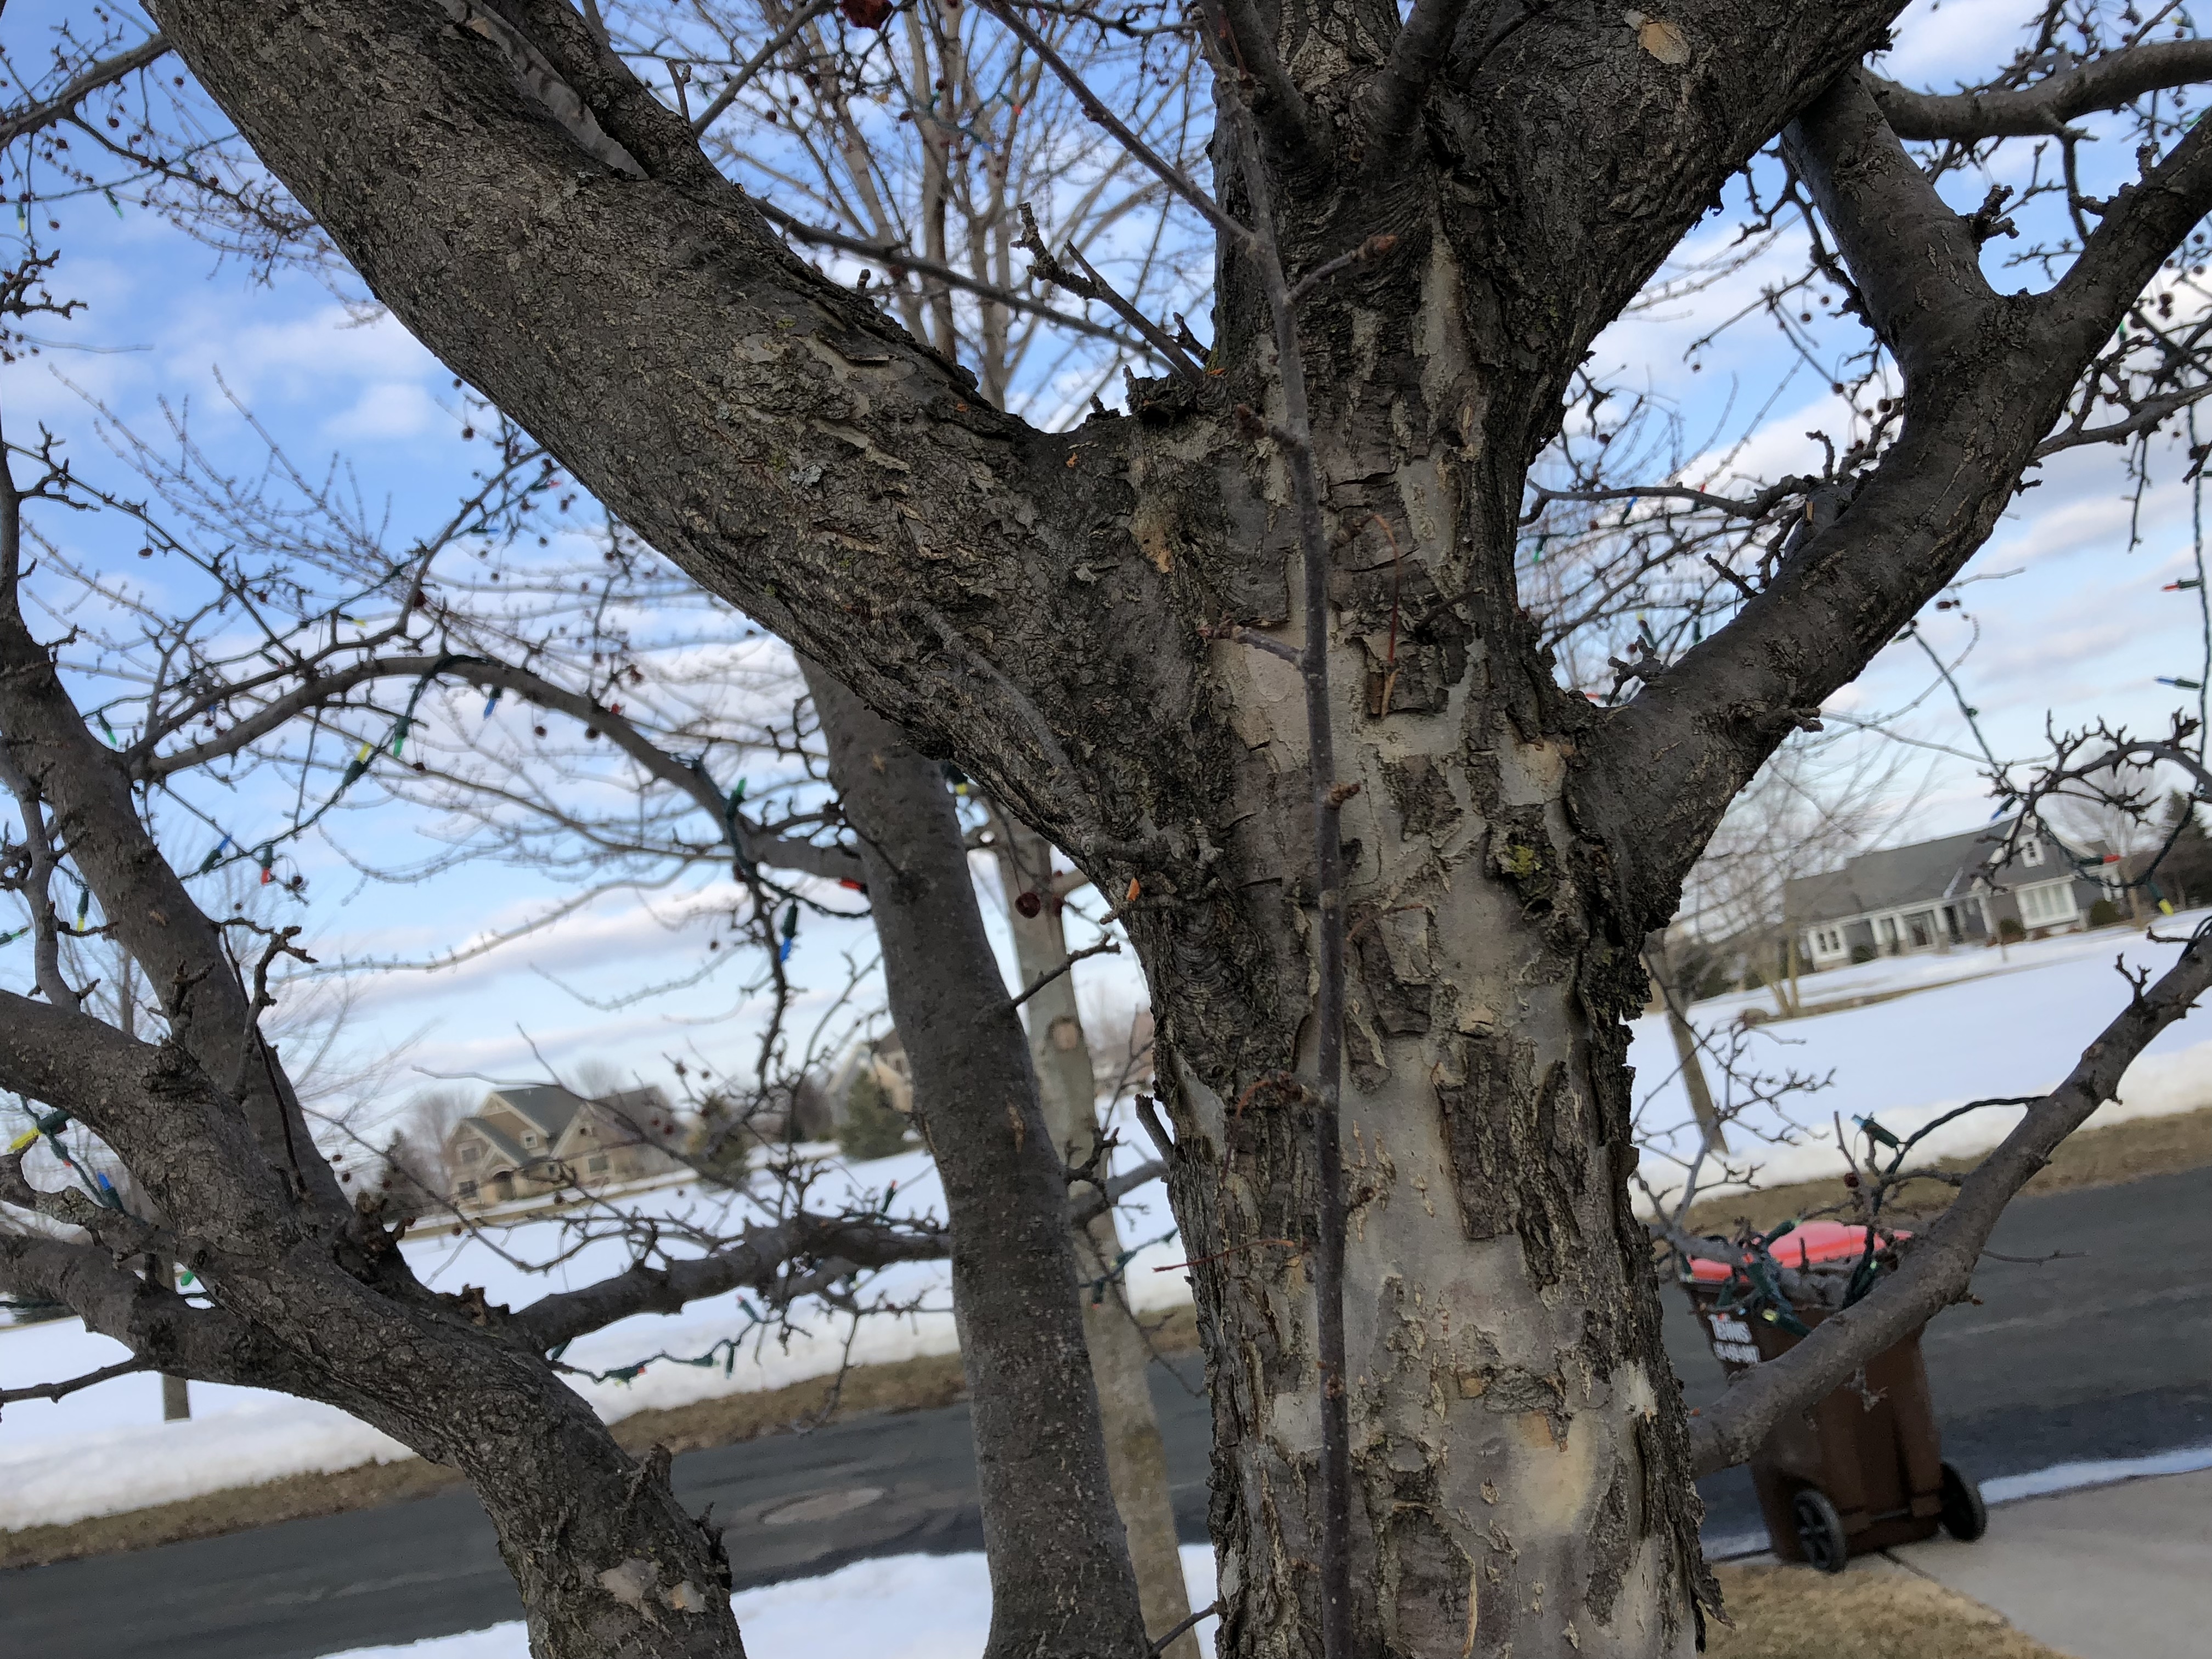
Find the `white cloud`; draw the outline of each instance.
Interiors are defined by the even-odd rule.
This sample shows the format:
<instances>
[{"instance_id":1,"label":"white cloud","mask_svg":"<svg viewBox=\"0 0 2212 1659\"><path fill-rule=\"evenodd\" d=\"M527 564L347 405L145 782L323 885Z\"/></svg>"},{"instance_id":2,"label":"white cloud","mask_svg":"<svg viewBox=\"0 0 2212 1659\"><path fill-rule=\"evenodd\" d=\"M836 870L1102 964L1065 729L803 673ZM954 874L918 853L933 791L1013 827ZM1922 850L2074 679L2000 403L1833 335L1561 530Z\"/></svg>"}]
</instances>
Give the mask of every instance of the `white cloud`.
<instances>
[{"instance_id":1,"label":"white cloud","mask_svg":"<svg viewBox=\"0 0 2212 1659\"><path fill-rule=\"evenodd\" d=\"M334 440L360 441L415 437L441 425L451 427L453 419L419 383L383 381L367 386L350 408L325 422L322 431Z\"/></svg>"}]
</instances>

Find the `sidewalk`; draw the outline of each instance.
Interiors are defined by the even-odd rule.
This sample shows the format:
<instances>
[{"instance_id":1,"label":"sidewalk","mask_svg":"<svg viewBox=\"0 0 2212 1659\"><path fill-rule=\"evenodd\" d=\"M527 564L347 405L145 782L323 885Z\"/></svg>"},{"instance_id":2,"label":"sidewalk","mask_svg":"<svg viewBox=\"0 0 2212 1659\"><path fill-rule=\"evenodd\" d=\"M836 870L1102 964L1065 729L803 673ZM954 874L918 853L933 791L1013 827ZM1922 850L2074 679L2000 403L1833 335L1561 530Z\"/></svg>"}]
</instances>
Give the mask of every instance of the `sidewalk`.
<instances>
[{"instance_id":1,"label":"sidewalk","mask_svg":"<svg viewBox=\"0 0 2212 1659\"><path fill-rule=\"evenodd\" d=\"M2000 1613L2023 1632L2079 1659L2199 1659L2212 1649L2212 1469L2081 1490L1991 1507L1988 1534L1976 1545L1962 1545L1942 1537L1888 1552L1893 1560Z\"/></svg>"}]
</instances>

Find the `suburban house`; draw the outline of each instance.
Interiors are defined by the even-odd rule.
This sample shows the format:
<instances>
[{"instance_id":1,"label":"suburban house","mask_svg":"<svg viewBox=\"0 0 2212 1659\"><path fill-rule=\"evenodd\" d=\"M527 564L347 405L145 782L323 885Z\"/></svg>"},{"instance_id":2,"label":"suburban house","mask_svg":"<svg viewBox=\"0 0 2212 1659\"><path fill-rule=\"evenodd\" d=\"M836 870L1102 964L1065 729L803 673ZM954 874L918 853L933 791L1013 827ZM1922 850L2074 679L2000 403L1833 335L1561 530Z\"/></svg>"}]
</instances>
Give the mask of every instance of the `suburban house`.
<instances>
[{"instance_id":1,"label":"suburban house","mask_svg":"<svg viewBox=\"0 0 2212 1659\"><path fill-rule=\"evenodd\" d=\"M446 1164L456 1201L465 1206L481 1206L541 1194L573 1185L590 1187L634 1181L673 1170L678 1164L659 1143L672 1117L659 1088L647 1085L589 1101L557 1085L501 1088L488 1094L477 1113L457 1124L446 1146Z\"/></svg>"},{"instance_id":2,"label":"suburban house","mask_svg":"<svg viewBox=\"0 0 2212 1659\"><path fill-rule=\"evenodd\" d=\"M1994 861L2010 823L1998 823L1964 834L1858 855L1832 873L1789 879L1784 905L1790 925L1801 931L1804 957L1815 969L1991 940L2008 920L2029 937L2081 928L2096 901L2118 898L2119 860L2107 855L2102 843L2072 848L2042 831L2023 839L2014 859L2000 869Z\"/></svg>"}]
</instances>

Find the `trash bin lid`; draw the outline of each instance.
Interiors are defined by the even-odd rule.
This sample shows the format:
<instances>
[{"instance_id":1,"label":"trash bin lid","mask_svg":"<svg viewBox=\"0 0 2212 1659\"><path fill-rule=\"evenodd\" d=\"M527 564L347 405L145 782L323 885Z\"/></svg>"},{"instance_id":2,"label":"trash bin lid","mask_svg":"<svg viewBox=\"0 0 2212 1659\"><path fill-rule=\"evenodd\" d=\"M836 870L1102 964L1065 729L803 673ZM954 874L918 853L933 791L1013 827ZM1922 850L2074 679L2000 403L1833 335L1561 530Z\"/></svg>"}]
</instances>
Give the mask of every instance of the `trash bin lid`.
<instances>
[{"instance_id":1,"label":"trash bin lid","mask_svg":"<svg viewBox=\"0 0 2212 1659\"><path fill-rule=\"evenodd\" d=\"M1814 1221L1802 1224L1769 1245L1770 1252L1783 1267L1802 1270L1816 1263L1857 1260L1864 1251L1867 1231L1863 1226L1829 1221ZM1735 1270L1728 1263L1700 1256L1691 1261L1692 1277L1698 1282L1716 1283L1728 1279ZM1892 1235L1898 1239L1910 1238L1911 1233L1899 1231Z\"/></svg>"}]
</instances>

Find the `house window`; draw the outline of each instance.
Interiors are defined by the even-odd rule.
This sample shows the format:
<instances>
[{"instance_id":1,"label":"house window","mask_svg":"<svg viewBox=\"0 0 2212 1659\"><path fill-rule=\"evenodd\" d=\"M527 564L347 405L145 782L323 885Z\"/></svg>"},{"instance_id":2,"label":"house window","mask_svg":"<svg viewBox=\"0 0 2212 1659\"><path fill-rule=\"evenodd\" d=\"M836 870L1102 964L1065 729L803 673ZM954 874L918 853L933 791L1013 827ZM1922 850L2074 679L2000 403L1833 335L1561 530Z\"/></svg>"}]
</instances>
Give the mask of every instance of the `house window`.
<instances>
[{"instance_id":1,"label":"house window","mask_svg":"<svg viewBox=\"0 0 2212 1659\"><path fill-rule=\"evenodd\" d=\"M2045 927L2073 921L2079 913L2070 882L2058 882L2021 889L2018 895L2022 921L2030 927Z\"/></svg>"},{"instance_id":2,"label":"house window","mask_svg":"<svg viewBox=\"0 0 2212 1659\"><path fill-rule=\"evenodd\" d=\"M2039 867L2044 863L2045 848L2039 840L2031 838L2021 844L2019 860L2021 865L2029 867Z\"/></svg>"},{"instance_id":3,"label":"house window","mask_svg":"<svg viewBox=\"0 0 2212 1659\"><path fill-rule=\"evenodd\" d=\"M1815 950L1817 954L1828 955L1840 953L1843 948L1842 936L1839 930L1830 928L1815 930Z\"/></svg>"},{"instance_id":4,"label":"house window","mask_svg":"<svg viewBox=\"0 0 2212 1659\"><path fill-rule=\"evenodd\" d=\"M521 1137L521 1145L527 1149L534 1149L540 1145L540 1139L535 1133L525 1132Z\"/></svg>"},{"instance_id":5,"label":"house window","mask_svg":"<svg viewBox=\"0 0 2212 1659\"><path fill-rule=\"evenodd\" d=\"M466 1200L475 1197L477 1191L477 1183L472 1180L465 1180L459 1183L457 1193L458 1197Z\"/></svg>"},{"instance_id":6,"label":"house window","mask_svg":"<svg viewBox=\"0 0 2212 1659\"><path fill-rule=\"evenodd\" d=\"M586 1162L586 1169L590 1173L603 1173L609 1168L609 1159L605 1155L591 1157Z\"/></svg>"},{"instance_id":7,"label":"house window","mask_svg":"<svg viewBox=\"0 0 2212 1659\"><path fill-rule=\"evenodd\" d=\"M1917 950L1929 948L1935 941L1933 913L1924 911L1909 915L1905 920L1912 948Z\"/></svg>"},{"instance_id":8,"label":"house window","mask_svg":"<svg viewBox=\"0 0 2212 1659\"><path fill-rule=\"evenodd\" d=\"M477 1163L481 1158L483 1149L479 1144L470 1142L461 1146L459 1155L462 1162L468 1164Z\"/></svg>"}]
</instances>

